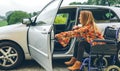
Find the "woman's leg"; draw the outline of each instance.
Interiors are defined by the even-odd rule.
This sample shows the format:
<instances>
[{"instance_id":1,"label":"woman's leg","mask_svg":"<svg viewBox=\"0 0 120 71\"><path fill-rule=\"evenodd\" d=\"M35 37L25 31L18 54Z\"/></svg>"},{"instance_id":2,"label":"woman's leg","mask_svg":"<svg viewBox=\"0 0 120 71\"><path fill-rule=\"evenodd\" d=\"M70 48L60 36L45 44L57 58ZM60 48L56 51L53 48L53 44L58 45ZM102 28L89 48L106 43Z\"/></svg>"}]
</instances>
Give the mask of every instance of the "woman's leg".
<instances>
[{"instance_id":1,"label":"woman's leg","mask_svg":"<svg viewBox=\"0 0 120 71\"><path fill-rule=\"evenodd\" d=\"M88 54L90 49L90 44L88 42L84 41L82 42L80 42L78 46L77 56L77 60L81 62L82 62L83 56L84 56L84 52L85 50Z\"/></svg>"},{"instance_id":2,"label":"woman's leg","mask_svg":"<svg viewBox=\"0 0 120 71\"><path fill-rule=\"evenodd\" d=\"M79 42L78 47L78 49L76 53L77 53L77 59L73 66L67 68L70 70L75 70L80 69L80 67L82 63L81 64L83 57L84 53L84 49L85 51L87 47L87 50L90 46L89 43L85 42L87 41L81 41L83 42Z\"/></svg>"},{"instance_id":3,"label":"woman's leg","mask_svg":"<svg viewBox=\"0 0 120 71\"><path fill-rule=\"evenodd\" d=\"M76 60L77 57L78 45L79 42L77 40L75 43L74 53L73 54L73 58L72 56L70 60L65 62L66 65L72 65L76 62L77 58Z\"/></svg>"},{"instance_id":4,"label":"woman's leg","mask_svg":"<svg viewBox=\"0 0 120 71\"><path fill-rule=\"evenodd\" d=\"M81 41L77 40L75 44L74 50L73 57L77 58L77 60L82 61L84 53L84 50L88 52L89 52L90 48L90 44L89 43L85 41Z\"/></svg>"},{"instance_id":5,"label":"woman's leg","mask_svg":"<svg viewBox=\"0 0 120 71\"><path fill-rule=\"evenodd\" d=\"M74 51L73 56L73 57L77 58L77 53L78 55L77 51L78 53L78 46L79 42L78 39L75 43Z\"/></svg>"}]
</instances>

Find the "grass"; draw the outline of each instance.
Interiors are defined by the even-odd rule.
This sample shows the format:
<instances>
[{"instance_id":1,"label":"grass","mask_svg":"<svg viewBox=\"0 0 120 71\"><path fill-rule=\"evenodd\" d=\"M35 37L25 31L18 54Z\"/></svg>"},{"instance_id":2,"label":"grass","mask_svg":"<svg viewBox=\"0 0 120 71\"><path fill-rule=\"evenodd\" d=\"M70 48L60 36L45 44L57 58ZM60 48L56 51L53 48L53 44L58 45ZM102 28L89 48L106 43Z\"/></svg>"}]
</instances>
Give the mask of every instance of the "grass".
<instances>
[{"instance_id":1,"label":"grass","mask_svg":"<svg viewBox=\"0 0 120 71\"><path fill-rule=\"evenodd\" d=\"M0 20L0 27L5 26L8 24L6 20Z\"/></svg>"}]
</instances>

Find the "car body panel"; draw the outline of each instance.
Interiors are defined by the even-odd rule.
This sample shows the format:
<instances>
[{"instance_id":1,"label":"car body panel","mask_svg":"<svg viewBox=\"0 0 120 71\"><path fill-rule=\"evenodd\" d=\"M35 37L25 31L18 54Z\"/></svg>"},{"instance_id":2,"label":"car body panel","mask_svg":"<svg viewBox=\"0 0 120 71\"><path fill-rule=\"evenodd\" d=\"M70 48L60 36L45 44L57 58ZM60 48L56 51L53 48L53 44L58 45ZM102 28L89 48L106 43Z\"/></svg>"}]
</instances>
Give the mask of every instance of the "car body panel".
<instances>
[{"instance_id":1,"label":"car body panel","mask_svg":"<svg viewBox=\"0 0 120 71\"><path fill-rule=\"evenodd\" d=\"M45 68L47 69L45 70L48 70L52 71L52 66L51 61L53 60L51 60L50 45L49 43L51 42L47 40L51 40L49 39L50 37L49 33L48 35L49 30L44 31L40 31L43 29L46 30L44 29L49 29L52 27L50 26L38 26L36 27L30 27L29 33L28 36L29 41L28 39L29 42L28 43L29 50L32 58L34 59ZM41 30L39 29L40 27L41 29Z\"/></svg>"},{"instance_id":2,"label":"car body panel","mask_svg":"<svg viewBox=\"0 0 120 71\"><path fill-rule=\"evenodd\" d=\"M27 33L28 27L25 25L21 23L17 24L11 25L10 26L0 27L0 41L9 41L7 40L12 41L16 43L21 46L25 54L26 60L29 56L30 59L29 51L28 53L27 41L26 38L27 40ZM27 57L26 55L27 53Z\"/></svg>"},{"instance_id":3,"label":"car body panel","mask_svg":"<svg viewBox=\"0 0 120 71\"><path fill-rule=\"evenodd\" d=\"M39 15L36 21L37 25L36 23L36 26L30 26L28 32L28 45L30 53L32 58L37 61L40 65L46 69L46 71L53 71L52 66L52 52L54 48L53 45L51 48L51 44L54 44L54 40L51 39L54 38L54 32L52 28L56 14L57 14L57 11L62 1L63 0L54 0L48 5L50 6L48 6L43 10L42 11ZM49 15L46 15L47 14Z\"/></svg>"}]
</instances>

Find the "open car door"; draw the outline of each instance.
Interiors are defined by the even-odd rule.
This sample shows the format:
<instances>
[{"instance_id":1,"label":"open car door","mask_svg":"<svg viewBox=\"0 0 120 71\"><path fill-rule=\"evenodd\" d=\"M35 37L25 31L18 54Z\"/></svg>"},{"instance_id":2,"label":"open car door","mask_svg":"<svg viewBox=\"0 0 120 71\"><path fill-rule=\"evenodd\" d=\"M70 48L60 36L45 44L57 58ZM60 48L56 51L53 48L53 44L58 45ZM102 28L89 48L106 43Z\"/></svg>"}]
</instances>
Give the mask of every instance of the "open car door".
<instances>
[{"instance_id":1,"label":"open car door","mask_svg":"<svg viewBox=\"0 0 120 71\"><path fill-rule=\"evenodd\" d=\"M54 0L50 2L41 12L37 18L35 24L36 22L36 25L32 25L29 27L28 34L28 43L29 51L31 55L32 58L37 61L40 65L46 69L46 71L53 71L52 66L52 53L54 46L53 47L54 42L53 37L54 39L54 33L53 29L54 29L53 25L55 17L57 13L58 9L61 4L63 0Z\"/></svg>"}]
</instances>

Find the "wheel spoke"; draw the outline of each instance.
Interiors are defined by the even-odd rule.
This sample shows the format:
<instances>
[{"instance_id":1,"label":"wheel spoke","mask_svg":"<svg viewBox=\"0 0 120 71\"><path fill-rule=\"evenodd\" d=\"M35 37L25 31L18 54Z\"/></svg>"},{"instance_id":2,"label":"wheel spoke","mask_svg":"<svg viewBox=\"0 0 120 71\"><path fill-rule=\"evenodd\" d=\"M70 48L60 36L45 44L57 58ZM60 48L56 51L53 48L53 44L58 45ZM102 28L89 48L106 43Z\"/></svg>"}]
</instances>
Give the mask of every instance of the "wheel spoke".
<instances>
[{"instance_id":1,"label":"wheel spoke","mask_svg":"<svg viewBox=\"0 0 120 71\"><path fill-rule=\"evenodd\" d=\"M120 57L120 53L119 52L118 57Z\"/></svg>"},{"instance_id":2,"label":"wheel spoke","mask_svg":"<svg viewBox=\"0 0 120 71\"><path fill-rule=\"evenodd\" d=\"M120 54L117 56L120 57Z\"/></svg>"},{"instance_id":3,"label":"wheel spoke","mask_svg":"<svg viewBox=\"0 0 120 71\"><path fill-rule=\"evenodd\" d=\"M7 59L13 64L15 63L11 58Z\"/></svg>"},{"instance_id":4,"label":"wheel spoke","mask_svg":"<svg viewBox=\"0 0 120 71\"><path fill-rule=\"evenodd\" d=\"M14 54L9 54L8 57L12 57L17 56L19 55L16 53Z\"/></svg>"},{"instance_id":5,"label":"wheel spoke","mask_svg":"<svg viewBox=\"0 0 120 71\"><path fill-rule=\"evenodd\" d=\"M8 54L9 54L12 48L10 47L9 46L7 53Z\"/></svg>"},{"instance_id":6,"label":"wheel spoke","mask_svg":"<svg viewBox=\"0 0 120 71\"><path fill-rule=\"evenodd\" d=\"M120 57L118 59L120 62Z\"/></svg>"},{"instance_id":7,"label":"wheel spoke","mask_svg":"<svg viewBox=\"0 0 120 71\"><path fill-rule=\"evenodd\" d=\"M0 56L0 59L3 59L4 57L5 56Z\"/></svg>"},{"instance_id":8,"label":"wheel spoke","mask_svg":"<svg viewBox=\"0 0 120 71\"><path fill-rule=\"evenodd\" d=\"M3 64L1 65L5 66L7 61L5 58L3 61Z\"/></svg>"},{"instance_id":9,"label":"wheel spoke","mask_svg":"<svg viewBox=\"0 0 120 71\"><path fill-rule=\"evenodd\" d=\"M6 55L6 52L2 49L0 49L0 52L4 55Z\"/></svg>"}]
</instances>

